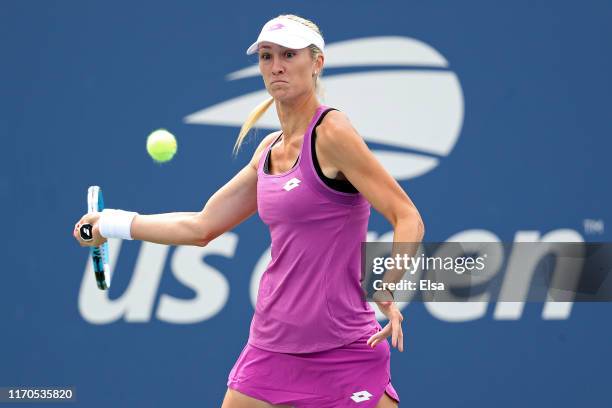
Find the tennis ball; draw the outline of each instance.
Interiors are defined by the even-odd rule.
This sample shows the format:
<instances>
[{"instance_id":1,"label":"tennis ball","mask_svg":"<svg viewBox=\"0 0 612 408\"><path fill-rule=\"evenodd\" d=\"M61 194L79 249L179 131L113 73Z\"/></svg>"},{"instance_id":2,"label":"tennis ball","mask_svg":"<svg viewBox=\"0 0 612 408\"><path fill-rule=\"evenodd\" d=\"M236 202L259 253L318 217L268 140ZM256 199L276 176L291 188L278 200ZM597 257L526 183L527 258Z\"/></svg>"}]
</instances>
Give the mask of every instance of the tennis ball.
<instances>
[{"instance_id":1,"label":"tennis ball","mask_svg":"<svg viewBox=\"0 0 612 408\"><path fill-rule=\"evenodd\" d=\"M147 138L146 148L149 155L158 163L163 163L172 159L177 150L177 141L173 134L164 129L159 129L152 132Z\"/></svg>"}]
</instances>

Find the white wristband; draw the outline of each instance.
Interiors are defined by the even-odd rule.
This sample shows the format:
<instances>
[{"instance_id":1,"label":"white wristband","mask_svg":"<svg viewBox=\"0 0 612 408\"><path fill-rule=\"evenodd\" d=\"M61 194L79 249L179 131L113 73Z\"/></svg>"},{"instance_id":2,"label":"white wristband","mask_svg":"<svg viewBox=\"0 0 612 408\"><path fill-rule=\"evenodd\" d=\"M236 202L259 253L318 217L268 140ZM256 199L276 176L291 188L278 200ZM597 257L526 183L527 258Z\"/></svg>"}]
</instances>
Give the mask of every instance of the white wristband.
<instances>
[{"instance_id":1,"label":"white wristband","mask_svg":"<svg viewBox=\"0 0 612 408\"><path fill-rule=\"evenodd\" d=\"M130 229L133 218L139 213L113 209L104 209L101 214L99 221L99 230L101 235L105 238L118 238L126 240L132 240Z\"/></svg>"}]
</instances>

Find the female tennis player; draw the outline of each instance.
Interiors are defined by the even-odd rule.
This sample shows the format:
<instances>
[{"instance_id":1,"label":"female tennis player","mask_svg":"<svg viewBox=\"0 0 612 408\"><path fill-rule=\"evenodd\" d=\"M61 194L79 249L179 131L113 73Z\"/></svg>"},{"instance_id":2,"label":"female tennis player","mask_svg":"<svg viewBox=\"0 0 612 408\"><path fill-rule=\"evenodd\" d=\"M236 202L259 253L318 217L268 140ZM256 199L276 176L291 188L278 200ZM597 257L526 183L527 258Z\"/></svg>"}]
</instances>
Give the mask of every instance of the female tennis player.
<instances>
[{"instance_id":1,"label":"female tennis player","mask_svg":"<svg viewBox=\"0 0 612 408\"><path fill-rule=\"evenodd\" d=\"M377 160L343 113L320 104L315 93L324 64L324 41L318 27L310 21L293 15L281 15L265 24L256 42L248 48L247 54L258 53L260 71L270 98L255 109L243 125L235 146L236 151L258 118L274 103L282 129L265 137L246 166L232 179L212 196L200 212L145 215L119 210L106 210L98 214L87 214L75 225L75 238L84 246L100 245L107 238L135 239L170 245L205 245L257 212L270 229L272 259L262 277L248 341L229 375L227 392L221 408L296 407L338 408L345 407L398 407L399 398L391 383L389 335L393 347L403 350L402 314L391 300L376 303L389 321L383 330L376 320L374 311L363 298L360 282L360 242L365 241L371 205L394 226L394 242L421 242L424 229L419 213L405 192ZM83 223L93 224L94 241L84 242L76 232Z\"/></svg>"}]
</instances>

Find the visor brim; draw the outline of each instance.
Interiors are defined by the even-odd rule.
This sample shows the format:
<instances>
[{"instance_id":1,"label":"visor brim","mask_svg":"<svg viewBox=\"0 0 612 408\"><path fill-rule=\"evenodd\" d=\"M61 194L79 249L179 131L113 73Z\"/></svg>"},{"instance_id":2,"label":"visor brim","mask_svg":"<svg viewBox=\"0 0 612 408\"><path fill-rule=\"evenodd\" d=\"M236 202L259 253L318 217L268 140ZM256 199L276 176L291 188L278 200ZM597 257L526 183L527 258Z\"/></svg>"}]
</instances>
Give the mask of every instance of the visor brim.
<instances>
[{"instance_id":1,"label":"visor brim","mask_svg":"<svg viewBox=\"0 0 612 408\"><path fill-rule=\"evenodd\" d=\"M255 54L258 50L260 44L264 42L268 42L282 46L287 48L296 49L302 49L308 47L311 43L303 38L296 36L290 36L286 34L278 35L274 35L274 33L269 33L268 35L262 36L247 49L246 54L248 55Z\"/></svg>"}]
</instances>

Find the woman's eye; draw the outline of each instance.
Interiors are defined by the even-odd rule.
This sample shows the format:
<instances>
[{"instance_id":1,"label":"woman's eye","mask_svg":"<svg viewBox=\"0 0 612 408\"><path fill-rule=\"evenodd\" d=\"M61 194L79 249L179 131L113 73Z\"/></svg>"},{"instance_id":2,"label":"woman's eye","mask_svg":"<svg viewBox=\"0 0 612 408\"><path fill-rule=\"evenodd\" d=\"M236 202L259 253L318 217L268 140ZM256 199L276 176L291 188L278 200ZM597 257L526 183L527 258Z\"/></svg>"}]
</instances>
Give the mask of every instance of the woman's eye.
<instances>
[{"instance_id":1,"label":"woman's eye","mask_svg":"<svg viewBox=\"0 0 612 408\"><path fill-rule=\"evenodd\" d=\"M269 59L269 54L265 53L261 53L263 54L260 54L260 59L266 60Z\"/></svg>"},{"instance_id":2,"label":"woman's eye","mask_svg":"<svg viewBox=\"0 0 612 408\"><path fill-rule=\"evenodd\" d=\"M286 56L289 58L293 57L294 55L295 57L295 53L290 51L286 53Z\"/></svg>"}]
</instances>

